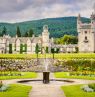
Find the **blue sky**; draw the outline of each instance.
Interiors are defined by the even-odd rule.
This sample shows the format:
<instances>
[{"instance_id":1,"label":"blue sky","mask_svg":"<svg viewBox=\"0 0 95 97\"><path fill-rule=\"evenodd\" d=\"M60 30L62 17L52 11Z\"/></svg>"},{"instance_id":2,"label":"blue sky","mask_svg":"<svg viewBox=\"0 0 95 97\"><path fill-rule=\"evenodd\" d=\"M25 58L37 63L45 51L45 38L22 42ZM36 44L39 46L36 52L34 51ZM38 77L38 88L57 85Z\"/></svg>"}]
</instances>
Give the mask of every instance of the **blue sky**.
<instances>
[{"instance_id":1,"label":"blue sky","mask_svg":"<svg viewBox=\"0 0 95 97\"><path fill-rule=\"evenodd\" d=\"M46 18L60 17L69 16L76 16L80 13L83 17L90 17L91 14L93 10L93 6L95 2L95 0L0 0L0 22L19 22L23 21L34 20Z\"/></svg>"}]
</instances>

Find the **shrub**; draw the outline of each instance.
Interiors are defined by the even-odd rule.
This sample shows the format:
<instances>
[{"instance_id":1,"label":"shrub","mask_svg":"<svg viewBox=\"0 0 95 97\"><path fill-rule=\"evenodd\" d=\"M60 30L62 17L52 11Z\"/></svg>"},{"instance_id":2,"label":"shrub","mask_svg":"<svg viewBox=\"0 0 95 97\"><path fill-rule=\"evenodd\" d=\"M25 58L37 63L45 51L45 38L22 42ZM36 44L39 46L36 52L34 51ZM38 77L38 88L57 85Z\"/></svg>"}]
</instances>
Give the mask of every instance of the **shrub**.
<instances>
[{"instance_id":1,"label":"shrub","mask_svg":"<svg viewBox=\"0 0 95 97\"><path fill-rule=\"evenodd\" d=\"M85 85L80 88L86 92L94 92L94 89L91 88L87 85Z\"/></svg>"},{"instance_id":2,"label":"shrub","mask_svg":"<svg viewBox=\"0 0 95 97\"><path fill-rule=\"evenodd\" d=\"M93 89L94 89L95 92L95 83L91 84L88 85L88 86Z\"/></svg>"}]
</instances>

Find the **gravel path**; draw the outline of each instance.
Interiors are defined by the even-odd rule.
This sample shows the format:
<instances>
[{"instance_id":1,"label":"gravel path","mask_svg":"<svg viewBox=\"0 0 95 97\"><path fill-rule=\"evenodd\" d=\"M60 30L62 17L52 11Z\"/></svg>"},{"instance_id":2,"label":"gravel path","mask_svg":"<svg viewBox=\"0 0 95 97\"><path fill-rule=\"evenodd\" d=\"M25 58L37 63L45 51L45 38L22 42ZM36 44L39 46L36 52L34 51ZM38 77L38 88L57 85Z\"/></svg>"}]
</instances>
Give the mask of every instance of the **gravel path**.
<instances>
[{"instance_id":1,"label":"gravel path","mask_svg":"<svg viewBox=\"0 0 95 97\"><path fill-rule=\"evenodd\" d=\"M49 84L42 84L44 83L40 80L44 78L43 77L42 73L38 73L38 78L35 79L40 81L30 81L26 83L21 83L27 85L28 85L33 87L31 91L30 92L29 97L65 97L64 93L61 89L60 86L69 85L83 84L94 83L95 83L95 80L90 80L76 79L67 79L75 82L72 83L65 82L63 81L56 81L54 80L58 78L53 78L55 77L54 76L53 73L50 73L50 79L54 79L52 82L51 80ZM31 80L36 80L34 79L14 79L10 80L3 80L3 83L8 84L13 84L18 82L16 81ZM58 79L59 80L66 80L66 78L59 78Z\"/></svg>"},{"instance_id":2,"label":"gravel path","mask_svg":"<svg viewBox=\"0 0 95 97\"><path fill-rule=\"evenodd\" d=\"M29 97L65 97L64 93L63 92L60 87L60 85L55 85L51 83L49 84L43 84L42 82L39 84L33 84L35 85L32 84L33 89L32 90L29 95ZM42 79L42 74L39 74L39 75L38 79ZM50 78L52 78L53 80L54 77L52 73L50 74ZM30 83L30 85L31 85L31 84Z\"/></svg>"}]
</instances>

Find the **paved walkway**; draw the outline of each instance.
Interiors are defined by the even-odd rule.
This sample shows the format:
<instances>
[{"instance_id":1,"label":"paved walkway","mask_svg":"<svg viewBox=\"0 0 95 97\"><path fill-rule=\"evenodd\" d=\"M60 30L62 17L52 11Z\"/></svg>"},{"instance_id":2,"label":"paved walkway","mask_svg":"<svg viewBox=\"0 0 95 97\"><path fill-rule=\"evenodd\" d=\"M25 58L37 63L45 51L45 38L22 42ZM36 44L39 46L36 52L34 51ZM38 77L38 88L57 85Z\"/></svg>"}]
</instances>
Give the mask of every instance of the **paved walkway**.
<instances>
[{"instance_id":1,"label":"paved walkway","mask_svg":"<svg viewBox=\"0 0 95 97\"><path fill-rule=\"evenodd\" d=\"M29 97L65 97L65 96L62 90L60 89L60 85L46 84L35 84L33 85L32 83L32 88L33 86L31 93L30 91ZM42 74L39 74L39 75L38 79L42 79ZM54 78L53 74L51 72L50 77L50 78ZM30 85L31 85L31 84L30 83Z\"/></svg>"},{"instance_id":2,"label":"paved walkway","mask_svg":"<svg viewBox=\"0 0 95 97\"><path fill-rule=\"evenodd\" d=\"M62 81L49 81L51 82L48 84L43 84L43 82L39 80L43 79L42 73L38 73L38 78L35 78L40 81L30 81L26 83L24 83L22 84L28 85L33 87L29 95L29 97L65 97L64 93L61 89L60 86L67 85L71 85L82 84L95 83L95 80L91 80L77 79L67 79L75 82L71 83L66 82ZM17 83L17 81L26 80L36 80L34 79L13 79L11 80L3 80L4 83L8 84ZM50 73L50 79L54 79L55 80L54 75L53 77L53 73ZM58 78L58 80L66 80L66 78Z\"/></svg>"}]
</instances>

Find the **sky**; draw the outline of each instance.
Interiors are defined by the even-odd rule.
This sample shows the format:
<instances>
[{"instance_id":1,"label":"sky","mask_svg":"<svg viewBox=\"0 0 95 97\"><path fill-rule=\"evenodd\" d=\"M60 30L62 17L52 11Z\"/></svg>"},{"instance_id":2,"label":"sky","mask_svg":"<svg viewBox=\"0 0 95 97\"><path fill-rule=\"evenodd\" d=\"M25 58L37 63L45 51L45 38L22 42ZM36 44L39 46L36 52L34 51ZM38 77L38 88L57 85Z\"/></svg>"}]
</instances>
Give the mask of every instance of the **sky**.
<instances>
[{"instance_id":1,"label":"sky","mask_svg":"<svg viewBox=\"0 0 95 97\"><path fill-rule=\"evenodd\" d=\"M82 17L90 17L91 13L92 13L94 8L95 0L0 0L0 22L8 22L12 23L25 21L36 20L46 18L64 17L72 16L76 16L80 13Z\"/></svg>"}]
</instances>

